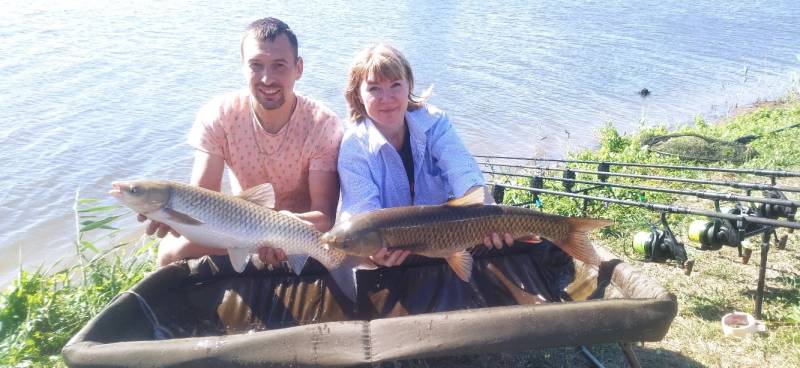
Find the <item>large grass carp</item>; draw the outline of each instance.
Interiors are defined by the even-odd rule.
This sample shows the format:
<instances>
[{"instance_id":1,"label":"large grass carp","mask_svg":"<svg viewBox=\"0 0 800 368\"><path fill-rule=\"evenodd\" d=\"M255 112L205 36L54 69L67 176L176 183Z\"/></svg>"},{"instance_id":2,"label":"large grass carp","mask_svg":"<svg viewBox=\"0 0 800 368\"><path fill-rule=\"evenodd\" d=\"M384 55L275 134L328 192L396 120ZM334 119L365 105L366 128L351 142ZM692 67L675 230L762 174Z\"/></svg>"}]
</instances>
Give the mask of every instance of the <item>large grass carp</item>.
<instances>
[{"instance_id":1,"label":"large grass carp","mask_svg":"<svg viewBox=\"0 0 800 368\"><path fill-rule=\"evenodd\" d=\"M247 264L249 256L263 246L281 248L286 254L293 271L299 275L309 255L313 257L329 270L337 269L345 259L345 253L334 249L327 249L319 243L321 233L313 227L292 216L272 210L275 202L274 190L270 184L264 184L249 189L236 197L198 187L165 180L114 181L110 194L127 206L148 218L168 225L190 241L200 245L227 250L233 267L238 272L242 272Z\"/></svg>"},{"instance_id":2,"label":"large grass carp","mask_svg":"<svg viewBox=\"0 0 800 368\"><path fill-rule=\"evenodd\" d=\"M412 206L381 209L357 215L336 225L332 230L323 235L323 241L332 249L339 249L352 256L366 257L385 247L391 250L410 250L414 253L429 257L445 258L458 277L467 282L470 278L473 260L467 249L482 243L486 236L493 233L509 233L516 239L522 239L537 235L548 239L575 258L592 265L599 264L600 258L587 237L588 231L609 225L611 221L603 219L574 218L548 214L524 208L499 205L484 205L484 194L482 190L475 190L461 198L455 199L443 205Z\"/></svg>"}]
</instances>

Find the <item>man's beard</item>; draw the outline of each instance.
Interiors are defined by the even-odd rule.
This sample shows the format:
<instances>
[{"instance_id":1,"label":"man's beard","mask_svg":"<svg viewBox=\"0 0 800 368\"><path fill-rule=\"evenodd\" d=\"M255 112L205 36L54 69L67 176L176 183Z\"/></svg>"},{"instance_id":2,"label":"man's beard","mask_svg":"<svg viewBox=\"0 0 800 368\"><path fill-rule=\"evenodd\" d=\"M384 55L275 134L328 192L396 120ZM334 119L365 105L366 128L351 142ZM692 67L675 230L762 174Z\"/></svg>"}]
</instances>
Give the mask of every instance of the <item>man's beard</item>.
<instances>
[{"instance_id":1,"label":"man's beard","mask_svg":"<svg viewBox=\"0 0 800 368\"><path fill-rule=\"evenodd\" d=\"M257 101L262 108L266 110L274 110L279 108L285 104L286 102L285 96L282 93L279 98L276 100L269 100L257 99Z\"/></svg>"},{"instance_id":2,"label":"man's beard","mask_svg":"<svg viewBox=\"0 0 800 368\"><path fill-rule=\"evenodd\" d=\"M256 100L261 107L266 110L274 110L279 108L283 106L286 102L285 91L282 87L277 87L281 89L280 90L279 95L277 99L265 99L262 94L260 97L259 93L253 93ZM263 88L275 88L275 86L267 86ZM256 92L259 90L256 88Z\"/></svg>"}]
</instances>

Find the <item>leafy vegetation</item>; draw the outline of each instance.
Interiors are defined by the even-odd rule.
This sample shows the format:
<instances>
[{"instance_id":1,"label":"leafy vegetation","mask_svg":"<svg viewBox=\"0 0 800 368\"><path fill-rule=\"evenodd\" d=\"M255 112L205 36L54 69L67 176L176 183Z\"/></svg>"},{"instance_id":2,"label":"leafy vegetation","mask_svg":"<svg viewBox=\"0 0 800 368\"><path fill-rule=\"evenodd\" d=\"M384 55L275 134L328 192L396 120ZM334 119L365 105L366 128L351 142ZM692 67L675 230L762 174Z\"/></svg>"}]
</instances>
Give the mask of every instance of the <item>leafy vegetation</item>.
<instances>
[{"instance_id":1,"label":"leafy vegetation","mask_svg":"<svg viewBox=\"0 0 800 368\"><path fill-rule=\"evenodd\" d=\"M63 366L60 351L69 339L119 293L130 288L152 269L154 263L148 251L153 249L154 242L150 241L126 254L131 245L123 242L101 252L96 244L113 243L119 230L113 226L115 221L128 214L116 206L97 205L96 199L76 199L75 211L76 221L76 251L78 259L75 265L62 270L52 271L38 269L32 272L22 271L13 283L0 297L0 366L37 367Z\"/></svg>"}]
</instances>

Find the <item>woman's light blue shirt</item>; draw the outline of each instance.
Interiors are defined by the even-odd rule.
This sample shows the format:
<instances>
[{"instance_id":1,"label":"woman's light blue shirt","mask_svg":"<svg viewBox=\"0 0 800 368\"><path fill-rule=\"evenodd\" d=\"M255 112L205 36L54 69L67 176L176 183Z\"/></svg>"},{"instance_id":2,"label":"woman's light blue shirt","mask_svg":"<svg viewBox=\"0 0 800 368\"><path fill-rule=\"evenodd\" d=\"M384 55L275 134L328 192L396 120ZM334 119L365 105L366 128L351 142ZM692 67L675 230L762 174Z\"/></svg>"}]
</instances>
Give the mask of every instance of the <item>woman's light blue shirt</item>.
<instances>
[{"instance_id":1,"label":"woman's light blue shirt","mask_svg":"<svg viewBox=\"0 0 800 368\"><path fill-rule=\"evenodd\" d=\"M412 112L406 112L405 117L409 130L414 169L414 198L411 197L409 183L402 160L398 152L378 130L369 118L355 124L349 124L341 145L338 162L338 169L341 181L342 205L339 220L346 219L353 215L382 208L428 204L441 204L454 197L461 197L470 187L484 185L484 178L475 160L465 147L444 112L430 105L426 105Z\"/></svg>"}]
</instances>

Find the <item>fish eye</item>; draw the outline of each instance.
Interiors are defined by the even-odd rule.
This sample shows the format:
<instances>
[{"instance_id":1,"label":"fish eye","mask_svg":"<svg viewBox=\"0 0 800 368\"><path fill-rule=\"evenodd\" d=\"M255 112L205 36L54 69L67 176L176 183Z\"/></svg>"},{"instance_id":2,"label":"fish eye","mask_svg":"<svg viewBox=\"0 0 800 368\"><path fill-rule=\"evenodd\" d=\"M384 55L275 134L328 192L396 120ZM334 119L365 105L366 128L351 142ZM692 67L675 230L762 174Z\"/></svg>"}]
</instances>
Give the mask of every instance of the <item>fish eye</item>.
<instances>
[{"instance_id":1,"label":"fish eye","mask_svg":"<svg viewBox=\"0 0 800 368\"><path fill-rule=\"evenodd\" d=\"M132 194L138 194L139 192L139 190L138 186L132 186L129 188L129 192Z\"/></svg>"}]
</instances>

